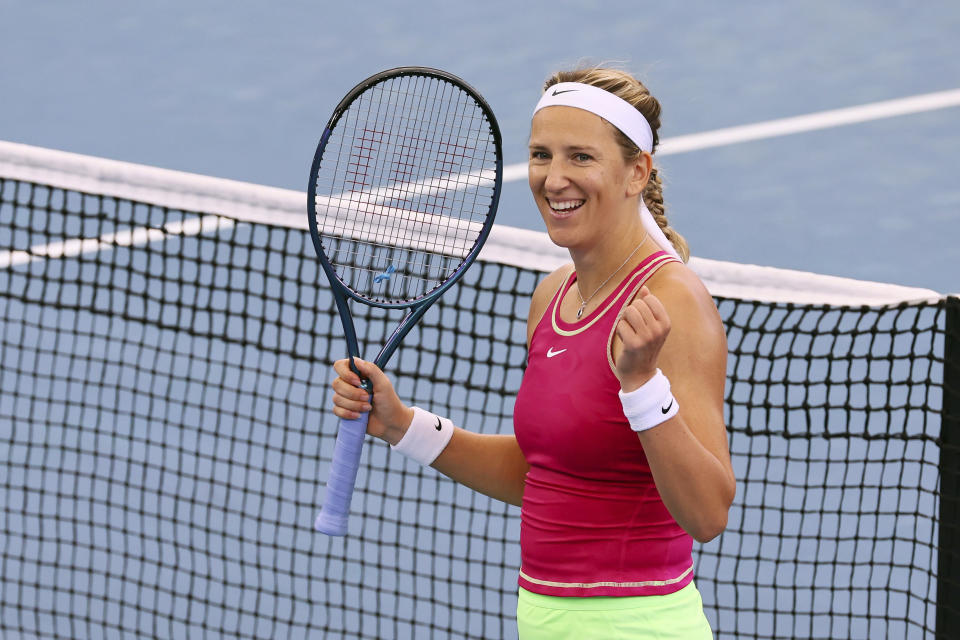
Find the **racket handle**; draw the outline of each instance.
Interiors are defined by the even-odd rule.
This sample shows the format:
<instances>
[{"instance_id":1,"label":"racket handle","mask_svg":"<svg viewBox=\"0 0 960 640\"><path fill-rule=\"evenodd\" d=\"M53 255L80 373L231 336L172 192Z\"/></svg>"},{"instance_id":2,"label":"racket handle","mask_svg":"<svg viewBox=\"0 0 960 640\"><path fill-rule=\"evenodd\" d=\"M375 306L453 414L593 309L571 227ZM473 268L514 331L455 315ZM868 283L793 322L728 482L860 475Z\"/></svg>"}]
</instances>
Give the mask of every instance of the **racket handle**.
<instances>
[{"instance_id":1,"label":"racket handle","mask_svg":"<svg viewBox=\"0 0 960 640\"><path fill-rule=\"evenodd\" d=\"M365 413L357 420L340 419L338 432L326 486L326 495L324 503L314 525L316 530L332 536L341 536L346 534L351 500L356 480L369 414Z\"/></svg>"}]
</instances>

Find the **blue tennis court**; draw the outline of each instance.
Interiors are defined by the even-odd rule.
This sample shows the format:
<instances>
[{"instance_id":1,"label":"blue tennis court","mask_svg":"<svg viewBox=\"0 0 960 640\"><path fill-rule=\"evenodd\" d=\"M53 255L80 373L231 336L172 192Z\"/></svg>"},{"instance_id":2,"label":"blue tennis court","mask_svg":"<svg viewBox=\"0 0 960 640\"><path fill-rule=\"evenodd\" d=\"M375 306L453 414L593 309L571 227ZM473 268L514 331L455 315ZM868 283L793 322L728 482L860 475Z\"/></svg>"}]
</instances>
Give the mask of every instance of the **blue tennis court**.
<instances>
[{"instance_id":1,"label":"blue tennis court","mask_svg":"<svg viewBox=\"0 0 960 640\"><path fill-rule=\"evenodd\" d=\"M115 1L79 6L4 0L0 55L7 62L0 71L0 139L304 191L312 152L331 108L358 79L389 67L410 64L440 67L463 77L487 97L504 130L506 163L525 162L528 121L541 83L552 70L584 61L616 61L638 73L664 105L663 139L960 88L960 7L947 1L882 6L868 1L787 5L690 3L639 6L633 2L420 3L417 10L387 2L335 5L298 1L272 6L218 2L137 6ZM960 109L954 107L665 156L667 210L677 228L689 237L694 256L784 267L955 292L960 271L960 188L952 176L960 127ZM540 222L522 180L508 184L498 218L505 224L539 230Z\"/></svg>"},{"instance_id":2,"label":"blue tennis court","mask_svg":"<svg viewBox=\"0 0 960 640\"><path fill-rule=\"evenodd\" d=\"M312 631L330 637L509 637L517 564L517 514L369 447L358 536L330 543L309 529L335 426L313 389L327 383L329 358L343 351L304 229L301 203L259 188L242 206L258 209L259 221L202 223L205 204L145 204L135 193L85 197L75 188L30 189L11 179L3 192L0 287L5 293L0 439L8 443L2 478L5 524L2 619L15 628L51 637L122 634L269 637ZM960 290L960 187L953 178L960 109L922 98L960 88L960 9L946 2L880 10L870 3L795 7L638 6L634 3L511 3L323 8L308 2L266 6L215 4L50 6L16 0L2 3L0 87L0 139L302 191L316 140L333 104L361 77L396 64L427 64L461 74L487 97L503 127L507 164L524 163L528 119L542 79L552 70L583 61L619 61L642 76L664 105L664 144L691 139L691 149L662 154L669 214L698 257L791 268L953 292ZM927 303L887 313L730 305L727 317L745 345L731 367L730 422L737 427L736 469L746 485L729 534L702 552L697 564L713 581L703 588L722 638L748 627L756 637L930 637L937 597L937 439L944 389L945 307ZM491 267L427 318L416 347L401 352L396 362L400 391L482 430L505 431L523 363L522 316L538 270L533 255ZM913 112L873 118L786 134L782 120L920 96ZM539 231L540 222L522 177L507 183L499 215L501 224ZM771 122L778 133L710 147L710 132ZM372 350L389 327L375 314L364 325ZM845 354L832 364L824 352Z\"/></svg>"}]
</instances>

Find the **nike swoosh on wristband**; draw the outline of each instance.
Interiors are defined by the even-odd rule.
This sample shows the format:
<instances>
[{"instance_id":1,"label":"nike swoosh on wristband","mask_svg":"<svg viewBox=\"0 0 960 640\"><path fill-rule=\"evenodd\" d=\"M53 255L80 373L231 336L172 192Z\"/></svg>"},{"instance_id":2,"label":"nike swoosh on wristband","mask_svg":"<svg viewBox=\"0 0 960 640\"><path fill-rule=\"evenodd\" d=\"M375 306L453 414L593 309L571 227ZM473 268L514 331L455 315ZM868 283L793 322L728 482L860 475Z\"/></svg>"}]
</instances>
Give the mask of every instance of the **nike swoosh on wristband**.
<instances>
[{"instance_id":1,"label":"nike swoosh on wristband","mask_svg":"<svg viewBox=\"0 0 960 640\"><path fill-rule=\"evenodd\" d=\"M435 416L437 419L437 423L435 427L437 431L441 431L442 429L441 421L439 417Z\"/></svg>"},{"instance_id":2,"label":"nike swoosh on wristband","mask_svg":"<svg viewBox=\"0 0 960 640\"><path fill-rule=\"evenodd\" d=\"M565 352L567 349L563 349L556 351L553 350L553 347L550 347L547 352L546 356L549 358L559 355Z\"/></svg>"},{"instance_id":3,"label":"nike swoosh on wristband","mask_svg":"<svg viewBox=\"0 0 960 640\"><path fill-rule=\"evenodd\" d=\"M671 408L673 404L674 400L672 398L671 401L665 408L661 407L662 414L666 414Z\"/></svg>"}]
</instances>

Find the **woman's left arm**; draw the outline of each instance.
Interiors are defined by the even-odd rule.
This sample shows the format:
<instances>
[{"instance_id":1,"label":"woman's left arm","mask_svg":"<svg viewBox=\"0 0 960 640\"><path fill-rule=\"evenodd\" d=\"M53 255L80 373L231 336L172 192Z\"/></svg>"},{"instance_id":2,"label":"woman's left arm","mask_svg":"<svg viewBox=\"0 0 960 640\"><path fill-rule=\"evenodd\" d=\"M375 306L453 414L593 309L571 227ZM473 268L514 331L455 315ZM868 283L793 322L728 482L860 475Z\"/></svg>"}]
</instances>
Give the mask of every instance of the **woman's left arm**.
<instances>
[{"instance_id":1,"label":"woman's left arm","mask_svg":"<svg viewBox=\"0 0 960 640\"><path fill-rule=\"evenodd\" d=\"M723 408L727 350L725 332L713 299L693 273L684 268L663 269L651 283L656 293L645 287L626 309L618 323L612 349L616 372L624 392L632 391L651 378L658 367L669 380L679 411L673 418L638 434L662 500L678 524L700 542L710 541L724 530L736 489L723 417Z\"/></svg>"}]
</instances>

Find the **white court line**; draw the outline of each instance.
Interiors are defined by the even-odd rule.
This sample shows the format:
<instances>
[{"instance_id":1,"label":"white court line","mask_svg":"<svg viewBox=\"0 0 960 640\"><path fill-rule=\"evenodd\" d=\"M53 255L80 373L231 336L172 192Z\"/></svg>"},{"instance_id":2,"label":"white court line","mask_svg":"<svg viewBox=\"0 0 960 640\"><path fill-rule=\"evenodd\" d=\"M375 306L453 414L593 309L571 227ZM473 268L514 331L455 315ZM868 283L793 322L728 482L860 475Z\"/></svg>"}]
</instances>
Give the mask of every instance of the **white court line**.
<instances>
[{"instance_id":1,"label":"white court line","mask_svg":"<svg viewBox=\"0 0 960 640\"><path fill-rule=\"evenodd\" d=\"M960 106L960 89L955 89L780 119L663 139L657 152L658 155L686 152L716 147L898 116ZM167 233L191 235L213 229L210 221L198 223L188 221L169 223L163 231L143 229L125 230L90 239L75 239L32 247L27 251L0 252L0 268L31 262L38 259L70 256L107 249L113 246L128 246L162 238ZM297 227L305 226L305 217L287 212L301 208L298 193L243 184L244 190L252 190L259 194L269 191L273 195L256 208L265 222L287 224L281 218L295 218ZM504 182L521 180L527 177L527 163L518 163L504 166ZM167 206L188 209L194 204L194 210L211 210L201 203L180 203L179 199L196 194L175 193L162 195L177 198L176 202ZM217 180L173 172L150 171L157 174L185 176L182 180L231 185L231 181ZM219 227L231 224L228 219L211 217ZM104 166L126 167L125 163L103 162ZM227 210L237 214L237 205L231 204ZM57 153L53 155L73 158L72 154ZM118 197L134 197L121 192ZM84 159L78 156L76 162L83 163ZM96 171L94 182L101 177ZM81 175L82 180L90 177ZM17 148L21 145L7 145Z\"/></svg>"},{"instance_id":2,"label":"white court line","mask_svg":"<svg viewBox=\"0 0 960 640\"><path fill-rule=\"evenodd\" d=\"M699 133L666 138L659 145L657 156L681 153L788 135L904 115L960 106L960 89L925 94L845 108L817 112L805 115L725 128ZM527 178L527 163L516 163L504 167L504 181L513 181Z\"/></svg>"},{"instance_id":3,"label":"white court line","mask_svg":"<svg viewBox=\"0 0 960 640\"><path fill-rule=\"evenodd\" d=\"M75 256L88 253L93 253L118 247L130 247L143 245L153 241L159 241L173 235L193 236L233 226L234 220L211 215L202 217L170 222L164 225L162 229L143 228L125 229L102 235L96 238L77 238L31 247L30 251L18 251L0 252L0 268L25 264L47 258L55 259Z\"/></svg>"}]
</instances>

